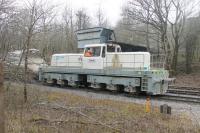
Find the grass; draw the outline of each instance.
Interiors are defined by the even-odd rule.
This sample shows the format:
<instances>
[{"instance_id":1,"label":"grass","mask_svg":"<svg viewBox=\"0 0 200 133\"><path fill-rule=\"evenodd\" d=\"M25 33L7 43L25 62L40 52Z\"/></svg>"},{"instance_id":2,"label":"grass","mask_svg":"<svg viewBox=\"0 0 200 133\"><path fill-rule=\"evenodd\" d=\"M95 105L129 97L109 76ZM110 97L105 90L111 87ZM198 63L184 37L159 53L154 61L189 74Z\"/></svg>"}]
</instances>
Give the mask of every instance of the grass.
<instances>
[{"instance_id":1,"label":"grass","mask_svg":"<svg viewBox=\"0 0 200 133\"><path fill-rule=\"evenodd\" d=\"M144 106L142 105L132 103L115 101L109 100L99 100L78 96L72 94L66 93L53 92L45 91L41 91L40 88L36 88L33 86L28 88L28 102L23 104L23 86L14 84L10 86L7 90L5 94L6 111L6 131L9 133L23 133L21 132L30 133L122 133L166 133L164 132L173 133L199 133L200 129L196 126L192 124L191 120L186 117L185 115L175 116L164 115L160 114L158 108L154 107L154 111L150 113L145 113Z\"/></svg>"}]
</instances>

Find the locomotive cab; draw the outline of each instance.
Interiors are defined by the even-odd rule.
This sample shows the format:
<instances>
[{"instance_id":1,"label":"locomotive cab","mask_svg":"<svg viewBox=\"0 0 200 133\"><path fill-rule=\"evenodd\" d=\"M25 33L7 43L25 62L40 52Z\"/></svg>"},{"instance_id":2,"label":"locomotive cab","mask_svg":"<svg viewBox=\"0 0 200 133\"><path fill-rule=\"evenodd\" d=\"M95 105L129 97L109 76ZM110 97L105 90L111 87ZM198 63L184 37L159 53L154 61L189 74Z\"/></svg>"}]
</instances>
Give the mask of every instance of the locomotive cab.
<instances>
[{"instance_id":1,"label":"locomotive cab","mask_svg":"<svg viewBox=\"0 0 200 133\"><path fill-rule=\"evenodd\" d=\"M106 58L105 58L107 53L117 53L121 52L121 47L119 45L113 44L95 44L91 45L86 45L84 50L83 63L83 68L88 69L103 69L104 67L104 62L106 62Z\"/></svg>"}]
</instances>

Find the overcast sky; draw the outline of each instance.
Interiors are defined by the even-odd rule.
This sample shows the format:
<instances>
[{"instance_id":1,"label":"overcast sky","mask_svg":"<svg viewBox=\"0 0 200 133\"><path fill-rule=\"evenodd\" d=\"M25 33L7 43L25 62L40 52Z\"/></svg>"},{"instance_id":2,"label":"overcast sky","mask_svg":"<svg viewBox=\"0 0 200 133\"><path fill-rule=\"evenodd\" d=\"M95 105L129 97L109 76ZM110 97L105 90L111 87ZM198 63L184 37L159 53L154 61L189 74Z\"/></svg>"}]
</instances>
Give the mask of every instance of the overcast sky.
<instances>
[{"instance_id":1,"label":"overcast sky","mask_svg":"<svg viewBox=\"0 0 200 133\"><path fill-rule=\"evenodd\" d=\"M90 17L91 17L92 23L97 23L93 20L95 20L95 16L97 11L100 6L101 8L103 13L107 19L109 23L113 27L115 26L117 22L120 18L123 5L127 3L128 0L46 0L49 4L50 5L57 5L58 7L58 16L61 16L65 9L66 5L73 9L74 12L78 10L79 9L86 9L87 12ZM186 11L187 13L187 8L191 11L192 9L194 14L197 14L199 11L200 0L181 0L184 1L184 6L186 6ZM172 18L172 20L175 13L176 12L172 12L170 15L170 18ZM18 0L18 2L22 2L27 0Z\"/></svg>"},{"instance_id":2,"label":"overcast sky","mask_svg":"<svg viewBox=\"0 0 200 133\"><path fill-rule=\"evenodd\" d=\"M48 0L48 1L57 5L58 3L60 11L64 11L61 9L64 9L65 5L68 5L73 8L72 9L76 11L77 10L81 8L85 8L87 11L88 15L94 18L95 14L95 13L99 7L100 6L103 12L111 25L111 26L115 26L115 25L120 18L121 10L122 7L124 3L126 3L127 0Z\"/></svg>"}]
</instances>

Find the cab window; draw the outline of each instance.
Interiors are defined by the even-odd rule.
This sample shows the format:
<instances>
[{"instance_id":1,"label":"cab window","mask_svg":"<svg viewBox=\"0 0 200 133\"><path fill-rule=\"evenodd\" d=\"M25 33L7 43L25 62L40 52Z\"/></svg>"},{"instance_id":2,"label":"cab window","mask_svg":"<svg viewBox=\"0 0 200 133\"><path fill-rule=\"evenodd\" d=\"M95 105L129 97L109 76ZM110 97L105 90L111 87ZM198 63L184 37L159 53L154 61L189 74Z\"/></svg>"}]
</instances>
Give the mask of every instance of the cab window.
<instances>
[{"instance_id":1,"label":"cab window","mask_svg":"<svg viewBox=\"0 0 200 133\"><path fill-rule=\"evenodd\" d=\"M87 57L99 57L101 52L101 47L88 47L90 48L86 48L85 51L84 56Z\"/></svg>"},{"instance_id":2,"label":"cab window","mask_svg":"<svg viewBox=\"0 0 200 133\"><path fill-rule=\"evenodd\" d=\"M107 46L107 52L115 52L115 46Z\"/></svg>"},{"instance_id":3,"label":"cab window","mask_svg":"<svg viewBox=\"0 0 200 133\"><path fill-rule=\"evenodd\" d=\"M117 51L117 52L121 52L121 50L118 46Z\"/></svg>"}]
</instances>

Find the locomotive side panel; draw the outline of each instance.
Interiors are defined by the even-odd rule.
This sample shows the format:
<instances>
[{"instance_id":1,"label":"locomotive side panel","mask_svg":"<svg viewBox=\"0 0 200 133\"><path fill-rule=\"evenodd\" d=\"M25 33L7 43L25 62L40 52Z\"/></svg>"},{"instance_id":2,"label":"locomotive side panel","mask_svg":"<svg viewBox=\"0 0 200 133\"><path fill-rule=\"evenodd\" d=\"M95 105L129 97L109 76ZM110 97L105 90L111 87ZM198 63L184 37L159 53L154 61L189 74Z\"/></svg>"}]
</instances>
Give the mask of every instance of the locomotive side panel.
<instances>
[{"instance_id":1,"label":"locomotive side panel","mask_svg":"<svg viewBox=\"0 0 200 133\"><path fill-rule=\"evenodd\" d=\"M107 53L106 58L106 63L104 63L105 68L106 67L121 68L128 68L140 70L149 70L150 68L150 54L147 52L124 52L120 53Z\"/></svg>"},{"instance_id":2,"label":"locomotive side panel","mask_svg":"<svg viewBox=\"0 0 200 133\"><path fill-rule=\"evenodd\" d=\"M82 67L82 56L84 55L80 54L55 54L52 56L51 65L52 66L59 66L74 67Z\"/></svg>"}]
</instances>

